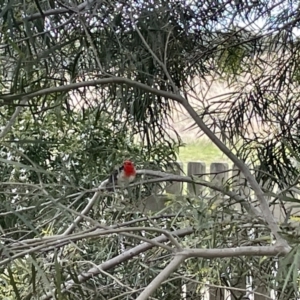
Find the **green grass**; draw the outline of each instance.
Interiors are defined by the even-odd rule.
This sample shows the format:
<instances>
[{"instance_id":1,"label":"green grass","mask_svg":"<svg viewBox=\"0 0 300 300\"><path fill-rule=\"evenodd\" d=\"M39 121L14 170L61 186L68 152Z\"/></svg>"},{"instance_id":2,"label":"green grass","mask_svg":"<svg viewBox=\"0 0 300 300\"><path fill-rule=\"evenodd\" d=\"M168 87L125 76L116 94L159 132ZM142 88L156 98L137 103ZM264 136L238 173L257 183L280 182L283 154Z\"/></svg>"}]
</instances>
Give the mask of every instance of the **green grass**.
<instances>
[{"instance_id":1,"label":"green grass","mask_svg":"<svg viewBox=\"0 0 300 300\"><path fill-rule=\"evenodd\" d=\"M185 164L188 162L195 162L199 161L204 162L208 165L209 165L213 162L229 162L228 158L209 140L204 138L201 138L194 142L189 143L179 149L178 161L179 161Z\"/></svg>"},{"instance_id":2,"label":"green grass","mask_svg":"<svg viewBox=\"0 0 300 300\"><path fill-rule=\"evenodd\" d=\"M187 143L184 147L180 147L178 156L177 160L183 164L183 170L184 174L187 174L187 162L204 162L206 165L206 171L209 172L210 168L210 164L214 162L224 162L231 166L230 160L207 138L198 138L197 141ZM184 184L184 190L186 190L186 184Z\"/></svg>"}]
</instances>

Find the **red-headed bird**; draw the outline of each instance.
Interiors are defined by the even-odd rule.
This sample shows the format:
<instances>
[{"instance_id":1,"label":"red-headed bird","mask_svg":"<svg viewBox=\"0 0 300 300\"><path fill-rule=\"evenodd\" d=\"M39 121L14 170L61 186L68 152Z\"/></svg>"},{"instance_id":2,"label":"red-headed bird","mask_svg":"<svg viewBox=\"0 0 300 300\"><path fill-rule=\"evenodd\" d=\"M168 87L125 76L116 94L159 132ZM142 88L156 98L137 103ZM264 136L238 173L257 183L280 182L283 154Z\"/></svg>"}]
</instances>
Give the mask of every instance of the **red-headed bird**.
<instances>
[{"instance_id":1,"label":"red-headed bird","mask_svg":"<svg viewBox=\"0 0 300 300\"><path fill-rule=\"evenodd\" d=\"M120 168L115 170L110 176L108 182L107 186L109 187L114 186L112 187L118 186L122 188L126 187L128 185L135 180L136 174L136 169L133 162L129 160L125 160ZM110 187L108 190L112 190Z\"/></svg>"}]
</instances>

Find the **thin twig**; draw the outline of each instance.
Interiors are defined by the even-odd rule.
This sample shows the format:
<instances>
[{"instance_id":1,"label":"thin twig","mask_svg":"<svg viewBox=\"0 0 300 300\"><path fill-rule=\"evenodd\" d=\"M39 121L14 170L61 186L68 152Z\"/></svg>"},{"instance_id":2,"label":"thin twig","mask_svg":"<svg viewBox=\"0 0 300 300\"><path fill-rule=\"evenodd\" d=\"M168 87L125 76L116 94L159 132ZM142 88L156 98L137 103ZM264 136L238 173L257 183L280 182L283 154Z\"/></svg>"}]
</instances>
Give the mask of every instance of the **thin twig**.
<instances>
[{"instance_id":1,"label":"thin twig","mask_svg":"<svg viewBox=\"0 0 300 300\"><path fill-rule=\"evenodd\" d=\"M152 281L139 296L136 300L144 300L148 299L163 282L177 269L186 258L186 256L181 254L177 254L173 259Z\"/></svg>"},{"instance_id":2,"label":"thin twig","mask_svg":"<svg viewBox=\"0 0 300 300\"><path fill-rule=\"evenodd\" d=\"M264 294L254 291L252 291L244 289L238 288L227 286L223 286L211 284L206 284L204 285L210 287L215 288L224 289L228 290L239 291L252 294L255 295L265 297L263 298L272 300L274 299ZM198 282L198 283L200 282L195 280L194 282Z\"/></svg>"},{"instance_id":3,"label":"thin twig","mask_svg":"<svg viewBox=\"0 0 300 300\"><path fill-rule=\"evenodd\" d=\"M82 210L80 214L74 221L65 231L63 234L64 236L68 235L72 232L73 232L76 227L82 220L84 216L88 214L88 213L99 198L100 194L101 196L101 191L97 191L89 201L85 208ZM104 188L108 181L108 179L101 183L99 188L101 189Z\"/></svg>"},{"instance_id":4,"label":"thin twig","mask_svg":"<svg viewBox=\"0 0 300 300\"><path fill-rule=\"evenodd\" d=\"M23 105L25 105L28 99L26 98L28 97L24 97L21 101L16 108L14 113L13 114L11 118L5 127L0 134L0 139L3 139L10 130L11 128L15 123L17 119L17 118L23 109L24 108Z\"/></svg>"},{"instance_id":5,"label":"thin twig","mask_svg":"<svg viewBox=\"0 0 300 300\"><path fill-rule=\"evenodd\" d=\"M25 20L28 21L32 21L40 18L44 18L46 16L56 15L60 14L64 14L70 12L72 12L74 8L72 7L68 8L64 7L65 8L59 8L51 9L44 11L43 10L43 15L40 13L36 13L31 15L25 16L22 20L22 21L17 22L18 25L22 24ZM86 6L90 4L89 2L89 0L82 3L77 6L77 10L82 11Z\"/></svg>"},{"instance_id":6,"label":"thin twig","mask_svg":"<svg viewBox=\"0 0 300 300\"><path fill-rule=\"evenodd\" d=\"M222 186L218 186L214 183L199 179L194 177L178 175L157 171L147 170L138 170L136 174L145 175L149 175L159 177L161 178L156 179L149 179L142 182L145 183L156 183L164 181L184 182L191 183L197 185L203 185L230 197L243 205L246 210L252 215L261 219L262 215L250 202L246 201L243 197L239 195L234 192L228 190ZM132 184L132 186L138 185L141 183L137 182Z\"/></svg>"},{"instance_id":7,"label":"thin twig","mask_svg":"<svg viewBox=\"0 0 300 300\"><path fill-rule=\"evenodd\" d=\"M171 77L167 69L165 64L161 61L153 51L149 45L146 41L138 28L138 26L136 26L133 18L132 15L130 17L133 25L139 36L146 48L157 62L162 68L169 81L169 82L172 86L173 90L174 93L179 94L179 91Z\"/></svg>"}]
</instances>

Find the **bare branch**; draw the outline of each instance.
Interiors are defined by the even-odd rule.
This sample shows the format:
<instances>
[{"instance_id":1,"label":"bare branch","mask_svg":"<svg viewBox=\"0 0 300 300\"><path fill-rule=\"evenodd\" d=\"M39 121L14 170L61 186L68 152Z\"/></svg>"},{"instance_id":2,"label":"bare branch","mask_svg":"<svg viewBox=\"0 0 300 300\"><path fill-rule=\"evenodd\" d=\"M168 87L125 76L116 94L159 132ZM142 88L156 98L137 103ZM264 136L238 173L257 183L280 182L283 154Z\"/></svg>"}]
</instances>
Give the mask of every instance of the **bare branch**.
<instances>
[{"instance_id":1,"label":"bare branch","mask_svg":"<svg viewBox=\"0 0 300 300\"><path fill-rule=\"evenodd\" d=\"M0 265L4 265L13 260L24 256L31 253L48 250L53 247L58 248L70 243L84 239L97 237L111 234L116 233L130 236L149 243L153 243L148 239L138 235L127 234L127 232L137 232L146 231L160 233L166 236L168 241L172 233L166 230L152 227L139 227L117 228L104 227L104 229L94 228L93 232L92 230L87 230L83 232L75 233L71 235L55 235L55 236L39 238L35 239L31 239L27 241L22 241L12 246L8 249L10 253L11 252L19 250L24 250L0 261ZM164 248L169 251L174 252L174 249L166 245L160 244L162 243L153 242L156 246ZM174 243L177 248L181 249L176 239ZM174 241L174 236L170 241Z\"/></svg>"},{"instance_id":2,"label":"bare branch","mask_svg":"<svg viewBox=\"0 0 300 300\"><path fill-rule=\"evenodd\" d=\"M44 18L46 16L56 15L63 14L70 12L72 12L73 14L74 7L67 8L65 7L63 8L59 8L43 11L43 14L39 13L37 13L24 17L23 20L30 21L35 20L40 18ZM88 0L83 3L79 4L76 8L76 10L82 11L83 10L88 6L92 4L90 3L94 1L92 1ZM19 25L23 23L21 22L17 23L19 24Z\"/></svg>"},{"instance_id":3,"label":"bare branch","mask_svg":"<svg viewBox=\"0 0 300 300\"><path fill-rule=\"evenodd\" d=\"M101 194L101 191L97 191L94 195L89 201L85 208L82 210L80 214L68 228L63 234L65 236L71 233L82 220L84 216L88 214L88 213L92 208ZM108 179L107 179L100 184L99 188L102 189L105 187L108 181Z\"/></svg>"},{"instance_id":4,"label":"bare branch","mask_svg":"<svg viewBox=\"0 0 300 300\"><path fill-rule=\"evenodd\" d=\"M3 139L10 130L13 125L14 125L16 121L18 116L21 112L24 107L22 106L27 103L28 98L26 97L24 97L21 101L19 105L19 106L16 107L15 111L12 116L11 118L5 127L0 134L0 139Z\"/></svg>"},{"instance_id":5,"label":"bare branch","mask_svg":"<svg viewBox=\"0 0 300 300\"><path fill-rule=\"evenodd\" d=\"M96 267L94 267L78 276L76 282L82 283L95 276L101 273L100 269L106 271L112 269L118 265L150 249L154 246L152 241L160 243L166 242L168 239L164 234L158 237L151 240L152 243L144 243L126 251L119 255L103 263ZM193 228L189 227L191 228L182 229L174 231L171 233L173 236L182 237L190 234L194 232ZM75 283L73 280L69 280L62 285L62 293L72 288ZM42 300L51 299L53 291L41 298Z\"/></svg>"},{"instance_id":6,"label":"bare branch","mask_svg":"<svg viewBox=\"0 0 300 300\"><path fill-rule=\"evenodd\" d=\"M289 252L289 248L279 245L274 245L272 246L250 246L230 248L218 249L187 249L177 254L182 254L189 258L195 257L208 258L218 258L246 256L271 256L284 255Z\"/></svg>"},{"instance_id":7,"label":"bare branch","mask_svg":"<svg viewBox=\"0 0 300 300\"><path fill-rule=\"evenodd\" d=\"M38 91L26 94L12 95L3 95L5 94L0 95L0 99L8 101L16 100L26 96L28 100L35 97L49 94L59 92L64 92L76 89L83 87L110 84L114 83L125 84L129 86L136 87L153 94L172 99L180 103L186 100L179 95L173 94L173 93L153 88L145 84L132 80L125 78L111 76L113 77L90 81L86 81L55 87L43 89Z\"/></svg>"},{"instance_id":8,"label":"bare branch","mask_svg":"<svg viewBox=\"0 0 300 300\"><path fill-rule=\"evenodd\" d=\"M172 261L158 274L155 278L145 289L139 296L136 300L144 300L148 299L163 282L164 281L172 274L172 272L176 270L180 265L187 257L183 254L179 253L181 254L176 254Z\"/></svg>"}]
</instances>

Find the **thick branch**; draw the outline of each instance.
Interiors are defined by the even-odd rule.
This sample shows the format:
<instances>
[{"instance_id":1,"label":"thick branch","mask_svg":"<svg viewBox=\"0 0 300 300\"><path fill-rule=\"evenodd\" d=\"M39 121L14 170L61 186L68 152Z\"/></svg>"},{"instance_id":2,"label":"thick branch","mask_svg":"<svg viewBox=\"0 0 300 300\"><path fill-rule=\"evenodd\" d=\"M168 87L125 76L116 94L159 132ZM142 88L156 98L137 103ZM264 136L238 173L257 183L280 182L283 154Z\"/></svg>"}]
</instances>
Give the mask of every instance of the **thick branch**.
<instances>
[{"instance_id":1,"label":"thick branch","mask_svg":"<svg viewBox=\"0 0 300 300\"><path fill-rule=\"evenodd\" d=\"M0 95L0 99L2 99L6 101L10 101L20 99L26 96L29 101L32 98L58 92L64 92L76 89L83 87L110 84L114 83L125 84L129 86L135 87L151 93L157 95L168 98L172 99L180 103L185 100L180 95L176 95L172 93L165 91L156 89L149 86L145 84L134 81L126 78L118 77L112 77L90 81L86 81L50 88L43 89L38 91L26 94L10 95Z\"/></svg>"},{"instance_id":2,"label":"thick branch","mask_svg":"<svg viewBox=\"0 0 300 300\"><path fill-rule=\"evenodd\" d=\"M271 256L284 255L289 252L289 248L278 245L279 246L275 245L271 246L250 246L230 248L220 249L186 249L183 251L177 253L183 255L189 258L195 257L202 258L223 258L245 256Z\"/></svg>"}]
</instances>

